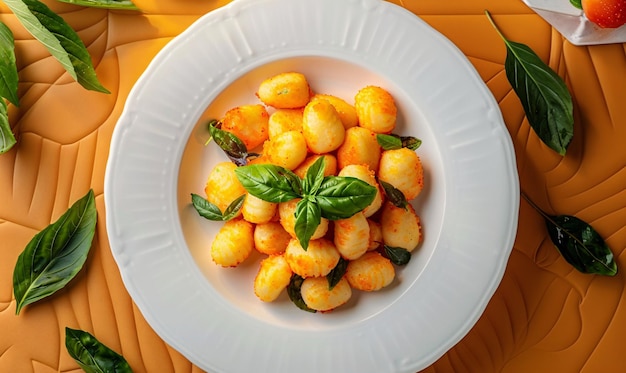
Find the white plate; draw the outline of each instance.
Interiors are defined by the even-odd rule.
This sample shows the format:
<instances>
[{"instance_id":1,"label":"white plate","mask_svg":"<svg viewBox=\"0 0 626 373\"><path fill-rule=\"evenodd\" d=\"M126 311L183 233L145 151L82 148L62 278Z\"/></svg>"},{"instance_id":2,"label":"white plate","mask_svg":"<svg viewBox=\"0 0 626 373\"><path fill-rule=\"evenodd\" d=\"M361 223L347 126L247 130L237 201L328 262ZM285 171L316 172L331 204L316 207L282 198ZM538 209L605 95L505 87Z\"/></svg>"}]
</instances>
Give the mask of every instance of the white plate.
<instances>
[{"instance_id":1,"label":"white plate","mask_svg":"<svg viewBox=\"0 0 626 373\"><path fill-rule=\"evenodd\" d=\"M132 90L113 137L105 181L106 222L111 248L127 289L149 323L164 340L197 365L210 372L414 372L430 365L464 336L477 321L500 281L516 234L519 190L513 147L496 102L471 64L452 43L404 8L379 0L238 0L203 17L161 51ZM204 120L237 105L258 102L253 93L261 80L275 73L295 69L307 75L314 91L334 94L351 101L358 88L373 83L384 87L394 95L400 110L397 134L420 136L424 143L418 151L425 165L427 183L415 206L424 224L424 243L406 267L399 270L394 285L378 293L356 294L347 306L327 314L311 314L295 308L284 295L272 304L261 303L253 294L252 285L257 257L238 269L219 269L209 260L208 246L220 224L201 219L190 206L190 193L201 193L211 165L226 158L213 146L202 146L207 136Z\"/></svg>"},{"instance_id":2,"label":"white plate","mask_svg":"<svg viewBox=\"0 0 626 373\"><path fill-rule=\"evenodd\" d=\"M543 18L562 34L569 41L575 45L592 45L618 43L626 42L626 25L616 28L601 28L586 18L582 10L576 8L568 0L523 0L525 4L532 8L535 12Z\"/></svg>"}]
</instances>

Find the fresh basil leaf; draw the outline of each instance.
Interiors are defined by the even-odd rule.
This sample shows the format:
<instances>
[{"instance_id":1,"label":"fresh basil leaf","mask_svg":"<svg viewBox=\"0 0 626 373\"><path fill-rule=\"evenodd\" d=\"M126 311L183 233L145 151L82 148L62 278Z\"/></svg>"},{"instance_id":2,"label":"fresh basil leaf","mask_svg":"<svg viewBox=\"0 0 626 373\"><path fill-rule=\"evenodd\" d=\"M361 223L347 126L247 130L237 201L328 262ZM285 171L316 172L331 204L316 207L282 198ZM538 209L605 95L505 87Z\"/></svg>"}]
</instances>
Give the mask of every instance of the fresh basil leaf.
<instances>
[{"instance_id":1,"label":"fresh basil leaf","mask_svg":"<svg viewBox=\"0 0 626 373\"><path fill-rule=\"evenodd\" d=\"M247 159L249 154L246 146L235 134L221 129L221 123L216 120L211 120L208 125L209 130L211 137L215 142L226 154L230 158L232 162L239 166L245 166L247 163Z\"/></svg>"},{"instance_id":2,"label":"fresh basil leaf","mask_svg":"<svg viewBox=\"0 0 626 373\"><path fill-rule=\"evenodd\" d=\"M294 229L298 240L302 248L306 251L308 247L311 238L319 225L321 221L321 213L320 208L313 200L308 197L305 197L296 203L295 216L295 224Z\"/></svg>"},{"instance_id":3,"label":"fresh basil leaf","mask_svg":"<svg viewBox=\"0 0 626 373\"><path fill-rule=\"evenodd\" d=\"M570 3L575 7L582 10L582 5L581 0L570 0Z\"/></svg>"},{"instance_id":4,"label":"fresh basil leaf","mask_svg":"<svg viewBox=\"0 0 626 373\"><path fill-rule=\"evenodd\" d=\"M347 219L371 204L375 197L377 189L368 183L353 177L347 177L330 176L325 177L314 199L321 208L322 217L332 220Z\"/></svg>"},{"instance_id":5,"label":"fresh basil leaf","mask_svg":"<svg viewBox=\"0 0 626 373\"><path fill-rule=\"evenodd\" d=\"M416 150L421 146L422 142L422 140L415 137L409 136L401 136L402 143L402 147L407 148L411 150Z\"/></svg>"},{"instance_id":6,"label":"fresh basil leaf","mask_svg":"<svg viewBox=\"0 0 626 373\"><path fill-rule=\"evenodd\" d=\"M526 45L508 40L504 36L494 23L488 11L486 11L489 20L506 45L507 53L505 61L505 69L508 80L521 102L530 125L543 142L561 155L564 155L573 135L573 104L571 95L563 79L539 58L531 48Z\"/></svg>"},{"instance_id":7,"label":"fresh basil leaf","mask_svg":"<svg viewBox=\"0 0 626 373\"><path fill-rule=\"evenodd\" d=\"M73 329L65 327L65 343L66 349L70 355L86 373L132 373L130 366L122 356L105 345L98 340L91 334L82 330Z\"/></svg>"},{"instance_id":8,"label":"fresh basil leaf","mask_svg":"<svg viewBox=\"0 0 626 373\"><path fill-rule=\"evenodd\" d=\"M16 315L25 306L48 296L63 288L81 269L88 255L95 232L97 214L93 190L90 190L86 195L77 201L56 221L35 235L18 258L13 275L13 285L16 302Z\"/></svg>"},{"instance_id":9,"label":"fresh basil leaf","mask_svg":"<svg viewBox=\"0 0 626 373\"><path fill-rule=\"evenodd\" d=\"M10 126L7 109L7 105L4 99L0 98L0 154L4 153L11 149L15 144L16 140Z\"/></svg>"},{"instance_id":10,"label":"fresh basil leaf","mask_svg":"<svg viewBox=\"0 0 626 373\"><path fill-rule=\"evenodd\" d=\"M557 216L547 216L545 219L550 238L565 260L582 273L589 273L602 275L613 276L617 274L617 266L612 253L609 247L593 227L580 219L573 216L565 215L559 215Z\"/></svg>"},{"instance_id":11,"label":"fresh basil leaf","mask_svg":"<svg viewBox=\"0 0 626 373\"><path fill-rule=\"evenodd\" d=\"M325 156L321 156L308 168L304 180L303 178L302 187L304 193L312 195L315 195L320 186L324 179L325 163Z\"/></svg>"},{"instance_id":12,"label":"fresh basil leaf","mask_svg":"<svg viewBox=\"0 0 626 373\"><path fill-rule=\"evenodd\" d=\"M18 72L16 64L13 33L11 31L4 23L0 22L0 97L3 97L16 106L19 106L19 100L17 92L18 88Z\"/></svg>"},{"instance_id":13,"label":"fresh basil leaf","mask_svg":"<svg viewBox=\"0 0 626 373\"><path fill-rule=\"evenodd\" d=\"M304 278L294 273L291 278L290 282L287 287L287 293L291 301L299 308L307 312L316 313L316 310L309 308L304 301L302 297L301 290L302 283L304 282Z\"/></svg>"},{"instance_id":14,"label":"fresh basil leaf","mask_svg":"<svg viewBox=\"0 0 626 373\"><path fill-rule=\"evenodd\" d=\"M405 196L402 191L396 188L391 184L380 179L379 182L383 188L383 189L388 200L390 202L397 207L406 209L408 203Z\"/></svg>"},{"instance_id":15,"label":"fresh basil leaf","mask_svg":"<svg viewBox=\"0 0 626 373\"><path fill-rule=\"evenodd\" d=\"M339 282L342 279L346 272L349 261L341 257L338 263L332 271L326 276L329 284L329 290L332 290Z\"/></svg>"},{"instance_id":16,"label":"fresh basil leaf","mask_svg":"<svg viewBox=\"0 0 626 373\"><path fill-rule=\"evenodd\" d=\"M128 0L58 0L58 1L77 5L89 7L103 8L108 9L133 10L139 10L132 1Z\"/></svg>"},{"instance_id":17,"label":"fresh basil leaf","mask_svg":"<svg viewBox=\"0 0 626 373\"><path fill-rule=\"evenodd\" d=\"M52 56L56 58L71 76L86 89L106 93L111 93L102 86L98 79L89 53L84 44L75 31L58 15L51 10L43 3L37 0L3 0L26 29L38 40L43 44Z\"/></svg>"},{"instance_id":18,"label":"fresh basil leaf","mask_svg":"<svg viewBox=\"0 0 626 373\"><path fill-rule=\"evenodd\" d=\"M231 203L226 209L224 212L222 220L226 221L230 220L236 216L242 208L246 197L246 194L244 194L234 200Z\"/></svg>"},{"instance_id":19,"label":"fresh basil leaf","mask_svg":"<svg viewBox=\"0 0 626 373\"><path fill-rule=\"evenodd\" d=\"M403 148L407 148L411 150L416 150L420 147L422 142L420 139L410 136L401 136L394 134L377 134L376 138L378 143L383 150L394 150Z\"/></svg>"},{"instance_id":20,"label":"fresh basil leaf","mask_svg":"<svg viewBox=\"0 0 626 373\"><path fill-rule=\"evenodd\" d=\"M383 245L384 254L393 264L400 265L406 265L410 261L411 257L411 253L407 249L399 247L394 247L386 245Z\"/></svg>"},{"instance_id":21,"label":"fresh basil leaf","mask_svg":"<svg viewBox=\"0 0 626 373\"><path fill-rule=\"evenodd\" d=\"M301 197L301 194L294 189L299 189L300 181L299 177L289 170L279 166L268 164L260 164L239 167L235 169L235 174L242 185L248 192L256 197L266 201L275 203L286 202Z\"/></svg>"}]
</instances>

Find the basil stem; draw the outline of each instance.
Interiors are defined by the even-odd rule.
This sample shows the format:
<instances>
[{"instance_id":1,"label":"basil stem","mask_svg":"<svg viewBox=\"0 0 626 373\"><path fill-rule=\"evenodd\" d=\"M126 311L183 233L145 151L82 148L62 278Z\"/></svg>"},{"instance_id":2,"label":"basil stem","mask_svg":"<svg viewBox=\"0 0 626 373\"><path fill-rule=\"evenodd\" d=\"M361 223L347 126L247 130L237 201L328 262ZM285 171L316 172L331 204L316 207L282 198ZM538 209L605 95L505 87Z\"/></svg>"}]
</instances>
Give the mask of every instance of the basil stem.
<instances>
[{"instance_id":1,"label":"basil stem","mask_svg":"<svg viewBox=\"0 0 626 373\"><path fill-rule=\"evenodd\" d=\"M551 240L564 259L576 269L583 273L589 273L609 276L613 276L617 274L617 266L612 252L600 235L595 231L591 225L576 217L568 215L560 215L554 216L548 214L542 210L524 194L522 194L523 198L537 211L541 214L544 219Z\"/></svg>"},{"instance_id":2,"label":"basil stem","mask_svg":"<svg viewBox=\"0 0 626 373\"><path fill-rule=\"evenodd\" d=\"M193 208L195 208L199 215L209 220L216 221L228 221L235 217L241 209L246 196L245 194L239 197L232 202L223 213L219 208L219 207L200 196L196 194L192 193L191 196Z\"/></svg>"},{"instance_id":3,"label":"basil stem","mask_svg":"<svg viewBox=\"0 0 626 373\"><path fill-rule=\"evenodd\" d=\"M74 30L58 15L51 10L43 3L37 0L2 0L9 7L28 32L41 42L51 55L56 58L71 76L86 89L106 93L111 93L102 86L96 75L90 55L82 41Z\"/></svg>"},{"instance_id":4,"label":"basil stem","mask_svg":"<svg viewBox=\"0 0 626 373\"><path fill-rule=\"evenodd\" d=\"M77 5L89 7L103 8L108 9L133 10L139 10L132 1L128 0L58 0L58 1Z\"/></svg>"},{"instance_id":5,"label":"basil stem","mask_svg":"<svg viewBox=\"0 0 626 373\"><path fill-rule=\"evenodd\" d=\"M11 149L15 144L16 140L12 131L10 125L8 117L7 105L4 99L0 97L0 154L4 153Z\"/></svg>"},{"instance_id":6,"label":"basil stem","mask_svg":"<svg viewBox=\"0 0 626 373\"><path fill-rule=\"evenodd\" d=\"M13 34L9 28L4 23L0 22L0 96L5 98L10 102L16 106L19 106L19 100L17 92L18 88L18 72L16 64L16 60L14 46L14 39Z\"/></svg>"},{"instance_id":7,"label":"basil stem","mask_svg":"<svg viewBox=\"0 0 626 373\"><path fill-rule=\"evenodd\" d=\"M489 12L484 11L490 22L504 42L507 49L507 55L505 61L505 69L508 80L520 100L526 114L529 123L535 132L546 145L561 155L565 155L568 146L573 136L573 104L571 95L563 79L558 75L536 55L534 51L526 45L507 40L495 24Z\"/></svg>"},{"instance_id":8,"label":"basil stem","mask_svg":"<svg viewBox=\"0 0 626 373\"><path fill-rule=\"evenodd\" d=\"M103 344L91 334L82 330L73 329L65 327L65 345L68 353L86 373L132 373L130 366L122 356Z\"/></svg>"},{"instance_id":9,"label":"basil stem","mask_svg":"<svg viewBox=\"0 0 626 373\"><path fill-rule=\"evenodd\" d=\"M299 308L307 312L316 313L316 310L309 308L304 301L302 297L301 290L302 283L304 282L304 278L294 273L291 278L290 282L287 287L287 293L291 301Z\"/></svg>"},{"instance_id":10,"label":"basil stem","mask_svg":"<svg viewBox=\"0 0 626 373\"><path fill-rule=\"evenodd\" d=\"M18 258L13 275L13 285L16 302L16 315L25 306L48 296L63 288L81 269L88 255L95 232L97 214L93 190L90 190L86 195L77 201L56 221L35 235Z\"/></svg>"}]
</instances>

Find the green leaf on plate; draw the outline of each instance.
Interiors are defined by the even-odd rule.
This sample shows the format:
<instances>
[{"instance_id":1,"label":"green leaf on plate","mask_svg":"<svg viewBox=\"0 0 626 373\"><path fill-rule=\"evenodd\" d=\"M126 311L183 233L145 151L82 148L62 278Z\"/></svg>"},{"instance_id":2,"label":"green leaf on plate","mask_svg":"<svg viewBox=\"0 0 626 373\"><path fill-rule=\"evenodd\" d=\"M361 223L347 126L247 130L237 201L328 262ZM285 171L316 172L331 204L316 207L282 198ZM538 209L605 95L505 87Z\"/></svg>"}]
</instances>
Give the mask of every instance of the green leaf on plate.
<instances>
[{"instance_id":1,"label":"green leaf on plate","mask_svg":"<svg viewBox=\"0 0 626 373\"><path fill-rule=\"evenodd\" d=\"M578 218L567 215L560 215L556 216L544 216L549 234L550 238L566 261L579 271L583 273L589 273L602 275L613 276L617 274L617 266L610 248L592 226Z\"/></svg>"},{"instance_id":2,"label":"green leaf on plate","mask_svg":"<svg viewBox=\"0 0 626 373\"><path fill-rule=\"evenodd\" d=\"M86 89L107 93L111 93L102 86L96 75L90 55L82 41L74 30L58 15L51 10L43 3L37 0L3 0L26 29L45 46L52 56L56 58L71 76Z\"/></svg>"},{"instance_id":3,"label":"green leaf on plate","mask_svg":"<svg viewBox=\"0 0 626 373\"><path fill-rule=\"evenodd\" d=\"M527 45L507 40L495 24L488 11L485 12L489 20L506 45L507 53L505 61L505 69L508 80L521 102L530 125L541 140L548 146L561 155L565 155L568 146L573 136L573 104L571 95L563 79L541 60L531 48Z\"/></svg>"},{"instance_id":4,"label":"green leaf on plate","mask_svg":"<svg viewBox=\"0 0 626 373\"><path fill-rule=\"evenodd\" d=\"M380 179L379 182L383 188L388 201L395 206L400 208L407 209L408 202L405 196L402 191L398 189L391 184Z\"/></svg>"},{"instance_id":5,"label":"green leaf on plate","mask_svg":"<svg viewBox=\"0 0 626 373\"><path fill-rule=\"evenodd\" d=\"M329 290L332 290L336 286L346 273L349 261L341 257L340 258L338 263L332 271L326 276L329 284Z\"/></svg>"},{"instance_id":6,"label":"green leaf on plate","mask_svg":"<svg viewBox=\"0 0 626 373\"><path fill-rule=\"evenodd\" d=\"M201 196L193 193L191 195L193 206L200 216L213 221L227 221L237 216L243 205L246 195L244 194L234 200L226 209L223 213L217 206Z\"/></svg>"},{"instance_id":7,"label":"green leaf on plate","mask_svg":"<svg viewBox=\"0 0 626 373\"><path fill-rule=\"evenodd\" d=\"M304 194L315 195L317 192L324 179L325 163L325 157L321 156L308 168L305 176L302 182L302 187Z\"/></svg>"},{"instance_id":8,"label":"green leaf on plate","mask_svg":"<svg viewBox=\"0 0 626 373\"><path fill-rule=\"evenodd\" d=\"M404 148L407 148L411 150L416 150L420 147L422 142L420 139L410 136L401 136L394 134L377 134L376 138L378 143L383 150L392 150Z\"/></svg>"},{"instance_id":9,"label":"green leaf on plate","mask_svg":"<svg viewBox=\"0 0 626 373\"><path fill-rule=\"evenodd\" d=\"M89 7L104 8L109 9L132 10L139 10L132 1L128 0L58 0L58 1L77 5Z\"/></svg>"},{"instance_id":10,"label":"green leaf on plate","mask_svg":"<svg viewBox=\"0 0 626 373\"><path fill-rule=\"evenodd\" d=\"M0 22L0 96L7 99L16 106L19 106L19 99L17 94L18 86L18 72L16 64L13 33L11 31L4 23Z\"/></svg>"},{"instance_id":11,"label":"green leaf on plate","mask_svg":"<svg viewBox=\"0 0 626 373\"><path fill-rule=\"evenodd\" d=\"M16 315L25 306L51 295L62 288L75 277L82 267L88 255L95 232L97 214L93 190L90 190L86 195L77 201L56 221L35 235L18 258L13 275L13 288L16 301Z\"/></svg>"},{"instance_id":12,"label":"green leaf on plate","mask_svg":"<svg viewBox=\"0 0 626 373\"><path fill-rule=\"evenodd\" d=\"M69 354L86 373L132 373L130 366L122 356L105 345L98 340L91 334L82 330L73 329L65 327L65 345Z\"/></svg>"},{"instance_id":13,"label":"green leaf on plate","mask_svg":"<svg viewBox=\"0 0 626 373\"><path fill-rule=\"evenodd\" d=\"M570 3L575 7L582 10L582 5L581 0L570 0Z\"/></svg>"},{"instance_id":14,"label":"green leaf on plate","mask_svg":"<svg viewBox=\"0 0 626 373\"><path fill-rule=\"evenodd\" d=\"M321 209L322 217L332 220L347 219L370 205L377 193L377 189L368 183L353 177L326 176L315 195L315 200Z\"/></svg>"},{"instance_id":15,"label":"green leaf on plate","mask_svg":"<svg viewBox=\"0 0 626 373\"><path fill-rule=\"evenodd\" d=\"M299 177L289 170L279 166L268 164L258 164L238 167L235 170L235 174L242 185L248 192L256 197L266 201L275 203L286 202L301 197L301 182Z\"/></svg>"},{"instance_id":16,"label":"green leaf on plate","mask_svg":"<svg viewBox=\"0 0 626 373\"><path fill-rule=\"evenodd\" d=\"M290 299L297 307L307 312L316 313L317 311L308 307L304 301L302 297L301 290L302 283L304 282L304 278L294 273L291 278L290 282L287 287L287 292Z\"/></svg>"},{"instance_id":17,"label":"green leaf on plate","mask_svg":"<svg viewBox=\"0 0 626 373\"><path fill-rule=\"evenodd\" d=\"M298 240L302 248L306 251L308 247L311 238L319 225L321 221L321 212L320 208L311 197L305 197L296 203L295 216L295 222L294 229Z\"/></svg>"},{"instance_id":18,"label":"green leaf on plate","mask_svg":"<svg viewBox=\"0 0 626 373\"><path fill-rule=\"evenodd\" d=\"M11 149L15 144L16 140L12 131L10 125L8 117L7 107L6 103L4 99L0 98L0 154L4 153Z\"/></svg>"},{"instance_id":19,"label":"green leaf on plate","mask_svg":"<svg viewBox=\"0 0 626 373\"><path fill-rule=\"evenodd\" d=\"M400 265L406 265L410 261L411 257L411 253L407 250L401 247L394 247L386 245L383 245L384 254L393 264Z\"/></svg>"}]
</instances>

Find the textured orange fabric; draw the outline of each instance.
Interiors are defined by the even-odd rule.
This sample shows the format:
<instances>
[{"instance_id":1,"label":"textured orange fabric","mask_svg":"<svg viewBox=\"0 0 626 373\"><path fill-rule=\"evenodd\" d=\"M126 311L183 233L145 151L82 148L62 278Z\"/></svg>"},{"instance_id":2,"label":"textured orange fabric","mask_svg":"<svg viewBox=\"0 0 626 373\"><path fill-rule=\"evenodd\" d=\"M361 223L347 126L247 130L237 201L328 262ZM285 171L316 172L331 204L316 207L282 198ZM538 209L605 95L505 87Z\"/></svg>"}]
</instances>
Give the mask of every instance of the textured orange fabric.
<instances>
[{"instance_id":1,"label":"textured orange fabric","mask_svg":"<svg viewBox=\"0 0 626 373\"><path fill-rule=\"evenodd\" d=\"M9 106L10 119L19 142L10 152L0 155L0 372L80 372L63 345L65 326L87 330L111 348L123 354L135 372L201 372L154 333L127 294L107 242L103 193L104 174L112 132L129 92L150 61L164 45L202 15L229 2L209 0L135 0L142 12L111 11L81 7L48 0L44 1L71 24L88 47L103 85L112 92L108 95L86 91L70 78L55 60L21 26L5 5L0 1L0 19L14 31L20 77L20 107ZM412 11L450 39L466 54L497 100L514 143L522 191L549 213L575 215L593 225L614 251L620 270L625 263L621 255L626 245L626 152L622 146L626 135L626 44L581 47L573 46L519 0L443 1L392 1ZM620 351L626 337L626 308L623 272L611 278L580 274L564 261L550 242L541 217L522 199L517 238L503 280L479 321L466 337L424 372L626 372L626 355ZM16 317L12 288L12 271L18 256L33 235L58 217L76 200L91 188L95 190L98 212L97 231L93 247L85 267L67 287L50 298L30 306ZM488 8L507 38L526 44L566 80L575 100L575 137L564 158L546 148L530 129L520 103L506 79L504 69L505 47L483 13Z\"/></svg>"}]
</instances>

